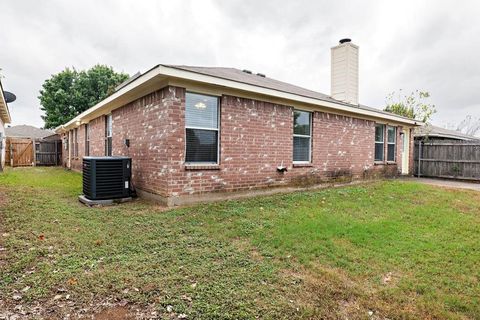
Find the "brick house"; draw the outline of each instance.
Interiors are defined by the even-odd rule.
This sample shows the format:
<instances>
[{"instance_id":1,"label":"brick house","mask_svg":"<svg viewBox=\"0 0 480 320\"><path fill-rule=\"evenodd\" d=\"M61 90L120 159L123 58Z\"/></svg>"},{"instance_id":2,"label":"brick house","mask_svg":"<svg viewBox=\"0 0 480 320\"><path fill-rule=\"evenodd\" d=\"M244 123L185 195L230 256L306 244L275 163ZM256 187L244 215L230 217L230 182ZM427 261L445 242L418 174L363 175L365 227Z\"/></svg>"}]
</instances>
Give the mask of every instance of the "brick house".
<instances>
[{"instance_id":1,"label":"brick house","mask_svg":"<svg viewBox=\"0 0 480 320\"><path fill-rule=\"evenodd\" d=\"M159 65L121 85L111 96L56 129L62 136L64 146L63 166L81 171L83 156L124 155L132 157L132 182L140 195L158 199L170 205L217 199L261 191L309 185L344 176L353 179L359 179L374 174L410 174L413 164L412 129L422 123L358 104L358 47L349 41L343 41L332 49L332 92L330 96L278 81L261 74L229 68L219 68Z\"/></svg>"}]
</instances>

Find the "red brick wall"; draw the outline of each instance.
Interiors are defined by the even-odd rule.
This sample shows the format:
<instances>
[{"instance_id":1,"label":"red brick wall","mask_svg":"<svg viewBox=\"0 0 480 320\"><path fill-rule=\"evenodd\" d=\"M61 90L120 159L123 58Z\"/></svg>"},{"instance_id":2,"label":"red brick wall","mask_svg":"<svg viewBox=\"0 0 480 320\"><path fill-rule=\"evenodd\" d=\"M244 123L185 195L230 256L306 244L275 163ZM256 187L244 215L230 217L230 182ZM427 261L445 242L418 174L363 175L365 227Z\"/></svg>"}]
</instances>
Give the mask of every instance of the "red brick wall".
<instances>
[{"instance_id":1,"label":"red brick wall","mask_svg":"<svg viewBox=\"0 0 480 320\"><path fill-rule=\"evenodd\" d=\"M191 194L212 191L230 191L284 183L285 176L277 173L276 168L284 159L284 164L288 165L290 160L289 151L292 143L291 138L285 140L285 136L293 131L292 116L292 109L288 107L274 104L226 96L221 99L220 118L220 159L219 170L185 170L184 159L185 124L184 120L185 100L185 89L179 92L182 103L179 107L178 129L175 133L175 139L179 148L172 150L170 163L172 171L169 187L171 195Z\"/></svg>"},{"instance_id":2,"label":"red brick wall","mask_svg":"<svg viewBox=\"0 0 480 320\"><path fill-rule=\"evenodd\" d=\"M365 170L380 171L386 167L393 173L397 173L397 165L374 165L374 144L375 122L320 112L313 112L312 161L310 166L296 166L292 164L293 142L293 107L228 96L223 96L221 100L220 117L220 163L215 170L201 170L184 167L184 150L185 132L184 128L185 90L180 90L178 98L181 99L179 118L174 118L178 124L175 134L175 144L178 148L171 155L169 163L172 173L169 182L169 194L175 196L216 191L233 191L283 185L317 182L340 175L351 175L355 178L363 177ZM276 169L282 163L289 168L287 173L279 173ZM401 143L397 148L397 159L401 160ZM399 167L402 161L398 161Z\"/></svg>"},{"instance_id":3,"label":"red brick wall","mask_svg":"<svg viewBox=\"0 0 480 320\"><path fill-rule=\"evenodd\" d=\"M101 156L105 155L105 121L103 116L90 121L89 125L90 139L90 156ZM71 163L70 168L74 170L81 171L82 169L82 159L85 155L85 125L83 124L78 127L78 157L74 157L74 138L73 129L70 142L68 147L71 148ZM63 166L68 167L68 162L69 150L64 147L62 151ZM66 136L68 140L69 135L68 132L61 135L62 141Z\"/></svg>"},{"instance_id":4,"label":"red brick wall","mask_svg":"<svg viewBox=\"0 0 480 320\"><path fill-rule=\"evenodd\" d=\"M113 155L124 155L132 157L132 181L137 188L164 196L169 195L167 190L169 174L168 157L171 149L179 148L178 142L172 140L172 134L178 129L173 119L178 116L181 103L176 100L175 88L168 87L150 94L112 112L113 124L113 136L112 141ZM125 139L130 139L130 147L126 148Z\"/></svg>"},{"instance_id":5,"label":"red brick wall","mask_svg":"<svg viewBox=\"0 0 480 320\"><path fill-rule=\"evenodd\" d=\"M205 193L215 191L233 191L284 185L299 185L318 182L344 175L360 178L367 172L384 172L386 168L395 174L400 167L402 151L401 126L397 130L397 164L389 165L374 164L374 144L375 122L321 112L313 112L312 161L310 165L297 166L292 164L293 142L293 107L229 96L222 96L220 111L220 152L219 165L215 167L193 168L184 166L185 150L185 88L166 87L143 97L112 112L113 126L113 155L130 155L133 161L132 170L134 184L137 188L166 197ZM104 155L105 139L105 123L103 116L90 122L90 156ZM81 159L84 154L84 125L79 131L79 159L72 159L72 169L81 170ZM280 174L276 168L283 163L289 170ZM124 139L130 139L130 148L125 147ZM64 159L68 158L68 150L64 150Z\"/></svg>"},{"instance_id":6,"label":"red brick wall","mask_svg":"<svg viewBox=\"0 0 480 320\"><path fill-rule=\"evenodd\" d=\"M101 116L89 122L89 130L90 146L89 150L90 152L90 156L105 156L105 117ZM82 139L84 139L85 135L82 135Z\"/></svg>"}]
</instances>

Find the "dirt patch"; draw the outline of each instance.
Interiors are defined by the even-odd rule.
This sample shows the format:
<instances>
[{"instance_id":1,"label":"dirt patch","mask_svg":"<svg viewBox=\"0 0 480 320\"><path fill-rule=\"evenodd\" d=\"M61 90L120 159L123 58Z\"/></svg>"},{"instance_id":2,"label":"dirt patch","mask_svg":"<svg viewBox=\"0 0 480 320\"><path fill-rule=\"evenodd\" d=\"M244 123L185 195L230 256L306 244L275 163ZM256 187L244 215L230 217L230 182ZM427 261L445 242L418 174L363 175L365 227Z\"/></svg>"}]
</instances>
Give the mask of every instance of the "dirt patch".
<instances>
[{"instance_id":1,"label":"dirt patch","mask_svg":"<svg viewBox=\"0 0 480 320\"><path fill-rule=\"evenodd\" d=\"M300 267L293 270L285 270L283 275L293 286L293 295L290 299L302 310L308 310L313 313L315 318L340 319L367 319L369 310L363 303L365 296L364 288L360 289L358 284L353 281L347 276L339 270L318 265L307 268L305 267Z\"/></svg>"},{"instance_id":2,"label":"dirt patch","mask_svg":"<svg viewBox=\"0 0 480 320\"><path fill-rule=\"evenodd\" d=\"M425 318L428 314L423 314L421 310L417 310L412 301L394 305L382 298L382 291L397 285L401 278L401 274L397 272L389 272L380 276L379 286L370 284L365 279L349 276L340 269L328 267L318 264L283 271L283 278L292 284L287 291L292 293L289 298L300 309L312 314L312 318L327 319L379 319L396 318L403 318L405 314L418 315L418 318Z\"/></svg>"},{"instance_id":3,"label":"dirt patch","mask_svg":"<svg viewBox=\"0 0 480 320\"><path fill-rule=\"evenodd\" d=\"M477 215L480 211L478 205L477 206L470 204L465 203L465 202L459 199L456 199L452 202L452 206L461 213L464 214L473 214ZM471 193L471 198L475 200L478 203L480 203L480 193Z\"/></svg>"},{"instance_id":4,"label":"dirt patch","mask_svg":"<svg viewBox=\"0 0 480 320\"><path fill-rule=\"evenodd\" d=\"M88 303L77 303L74 301L60 301L60 299L55 301L38 301L27 303L19 301L18 303L4 301L0 299L0 319L23 319L27 320L46 319L57 320L55 319L90 320L150 320L162 318L165 315L158 313L158 306L154 304L142 305L137 305L131 304L126 301L115 302L111 302L111 299L105 300L95 300Z\"/></svg>"},{"instance_id":5,"label":"dirt patch","mask_svg":"<svg viewBox=\"0 0 480 320\"><path fill-rule=\"evenodd\" d=\"M386 274L382 275L381 280L382 285L386 286L387 287L392 287L397 286L401 279L401 274L398 272L387 272Z\"/></svg>"},{"instance_id":6,"label":"dirt patch","mask_svg":"<svg viewBox=\"0 0 480 320\"><path fill-rule=\"evenodd\" d=\"M243 239L237 238L236 238L232 240L232 242L236 248L240 251L244 252L248 252L251 259L258 262L263 261L264 259L263 255L259 252L257 248L253 246L248 242Z\"/></svg>"},{"instance_id":7,"label":"dirt patch","mask_svg":"<svg viewBox=\"0 0 480 320\"><path fill-rule=\"evenodd\" d=\"M135 319L134 317L127 308L123 307L112 307L114 308L107 309L93 316L93 320L131 320Z\"/></svg>"},{"instance_id":8,"label":"dirt patch","mask_svg":"<svg viewBox=\"0 0 480 320\"><path fill-rule=\"evenodd\" d=\"M0 208L1 208L5 205L7 201L7 197L5 193L6 193L4 189L2 188L0 188Z\"/></svg>"}]
</instances>

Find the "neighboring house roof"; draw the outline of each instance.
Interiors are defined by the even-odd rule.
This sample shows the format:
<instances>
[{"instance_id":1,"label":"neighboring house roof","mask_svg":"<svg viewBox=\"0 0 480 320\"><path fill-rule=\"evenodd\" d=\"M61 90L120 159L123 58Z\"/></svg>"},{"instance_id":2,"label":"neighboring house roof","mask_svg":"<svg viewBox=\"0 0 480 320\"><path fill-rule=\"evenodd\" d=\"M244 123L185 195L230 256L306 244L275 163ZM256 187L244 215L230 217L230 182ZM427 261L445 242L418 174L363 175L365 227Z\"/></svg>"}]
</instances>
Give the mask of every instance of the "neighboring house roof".
<instances>
[{"instance_id":1,"label":"neighboring house roof","mask_svg":"<svg viewBox=\"0 0 480 320\"><path fill-rule=\"evenodd\" d=\"M10 113L9 110L8 105L5 99L2 84L0 80L0 119L1 119L3 123L10 123L11 121Z\"/></svg>"},{"instance_id":2,"label":"neighboring house roof","mask_svg":"<svg viewBox=\"0 0 480 320\"><path fill-rule=\"evenodd\" d=\"M60 139L60 135L52 131L52 134L48 135L44 137L42 138L46 140Z\"/></svg>"},{"instance_id":3,"label":"neighboring house roof","mask_svg":"<svg viewBox=\"0 0 480 320\"><path fill-rule=\"evenodd\" d=\"M54 134L56 133L50 130L42 129L33 126L27 125L16 125L18 126L14 126L5 128L5 135L8 137L20 137L40 139Z\"/></svg>"},{"instance_id":4,"label":"neighboring house roof","mask_svg":"<svg viewBox=\"0 0 480 320\"><path fill-rule=\"evenodd\" d=\"M461 133L462 132L447 129L436 126L430 125L420 127L416 128L414 134L415 137L424 137L452 139L469 141L474 140L480 140L480 137L477 137Z\"/></svg>"},{"instance_id":5,"label":"neighboring house roof","mask_svg":"<svg viewBox=\"0 0 480 320\"><path fill-rule=\"evenodd\" d=\"M383 120L413 126L422 125L422 122L362 105L354 105L337 100L327 95L273 79L257 74L251 74L238 69L215 67L200 67L173 65L158 65L141 75L137 75L123 85L119 86L113 94L65 124L55 129L56 133L76 127L112 110L122 106L148 93L149 89L159 85L181 85L185 83L214 87L225 88L252 95L260 96L288 104L295 103L324 108L333 113L338 112Z\"/></svg>"}]
</instances>

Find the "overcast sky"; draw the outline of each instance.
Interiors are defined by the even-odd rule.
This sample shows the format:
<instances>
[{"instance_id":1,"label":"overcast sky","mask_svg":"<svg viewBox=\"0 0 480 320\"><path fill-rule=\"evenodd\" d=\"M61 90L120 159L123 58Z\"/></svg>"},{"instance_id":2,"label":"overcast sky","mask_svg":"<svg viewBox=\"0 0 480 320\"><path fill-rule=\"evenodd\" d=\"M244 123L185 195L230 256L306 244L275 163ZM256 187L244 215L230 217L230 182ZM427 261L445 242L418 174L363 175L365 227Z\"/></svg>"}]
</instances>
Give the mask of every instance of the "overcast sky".
<instances>
[{"instance_id":1,"label":"overcast sky","mask_svg":"<svg viewBox=\"0 0 480 320\"><path fill-rule=\"evenodd\" d=\"M270 77L329 94L330 90L330 47L337 44L339 39L349 36L360 48L360 103L383 109L387 93L401 89L406 92L417 89L429 91L438 110L433 119L433 124L442 125L460 122L467 114L480 118L480 3L476 1L323 1L258 1L254 0L222 1L115 1L75 1L1 0L0 5L0 65L4 89L16 93L17 99L10 107L14 125L21 124L43 125L39 103L37 97L43 81L66 67L85 69L98 63L110 65L116 70L133 74L138 71L146 71L158 63L234 67L264 73Z\"/></svg>"}]
</instances>

